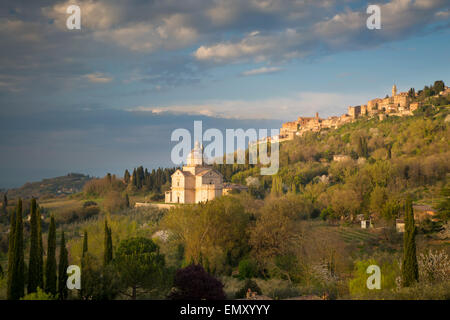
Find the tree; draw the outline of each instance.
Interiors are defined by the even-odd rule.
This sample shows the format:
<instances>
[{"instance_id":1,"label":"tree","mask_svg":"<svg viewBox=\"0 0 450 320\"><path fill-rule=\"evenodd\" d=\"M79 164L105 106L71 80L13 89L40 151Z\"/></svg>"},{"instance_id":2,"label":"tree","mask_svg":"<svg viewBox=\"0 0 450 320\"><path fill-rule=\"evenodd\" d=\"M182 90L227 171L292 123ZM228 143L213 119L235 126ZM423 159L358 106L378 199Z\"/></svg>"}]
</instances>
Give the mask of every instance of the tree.
<instances>
[{"instance_id":1,"label":"tree","mask_svg":"<svg viewBox=\"0 0 450 320\"><path fill-rule=\"evenodd\" d=\"M42 289L44 288L44 262L43 258L44 254L43 244L42 237L41 215L39 207L38 207L36 211L37 228L38 232L37 231L38 243L38 264L37 262L38 270L38 282L37 286Z\"/></svg>"},{"instance_id":2,"label":"tree","mask_svg":"<svg viewBox=\"0 0 450 320\"><path fill-rule=\"evenodd\" d=\"M83 244L82 257L86 256L85 255L88 251L88 235L87 231L84 231Z\"/></svg>"},{"instance_id":3,"label":"tree","mask_svg":"<svg viewBox=\"0 0 450 320\"><path fill-rule=\"evenodd\" d=\"M361 136L359 136L357 146L357 151L356 151L359 157L368 157L368 150L367 141L365 137Z\"/></svg>"},{"instance_id":4,"label":"tree","mask_svg":"<svg viewBox=\"0 0 450 320\"><path fill-rule=\"evenodd\" d=\"M66 247L65 240L64 231L63 231L61 236L60 251L59 257L58 276L58 287L59 299L62 300L66 300L68 295L67 283L68 275L67 277L68 259L68 252Z\"/></svg>"},{"instance_id":5,"label":"tree","mask_svg":"<svg viewBox=\"0 0 450 320\"><path fill-rule=\"evenodd\" d=\"M221 197L198 206L189 206L172 209L164 217L162 224L164 229L170 230L175 240L184 247L184 253L185 261L201 264L206 268L210 268L214 272L221 272L226 273L231 272L230 265L236 265L249 250L248 243L248 228L250 217L243 206L240 201L233 197Z\"/></svg>"},{"instance_id":6,"label":"tree","mask_svg":"<svg viewBox=\"0 0 450 320\"><path fill-rule=\"evenodd\" d=\"M106 266L112 261L113 257L113 252L112 241L111 230L108 226L106 219L105 220L105 226L104 245L104 254L103 265Z\"/></svg>"},{"instance_id":7,"label":"tree","mask_svg":"<svg viewBox=\"0 0 450 320\"><path fill-rule=\"evenodd\" d=\"M15 237L16 223L16 219L17 211L22 211L22 209L17 208L22 205L20 198L16 206L16 210L12 212L10 219L9 239L8 256L8 267L7 292L7 296L9 300L11 296L11 289L12 273L14 262L14 243Z\"/></svg>"},{"instance_id":8,"label":"tree","mask_svg":"<svg viewBox=\"0 0 450 320\"><path fill-rule=\"evenodd\" d=\"M3 198L3 210L6 215L7 213L7 208L8 202L7 195L8 194L4 193Z\"/></svg>"},{"instance_id":9,"label":"tree","mask_svg":"<svg viewBox=\"0 0 450 320\"><path fill-rule=\"evenodd\" d=\"M281 177L277 176L274 176L272 180L272 184L271 193L272 194L276 196L279 196L283 194L283 185Z\"/></svg>"},{"instance_id":10,"label":"tree","mask_svg":"<svg viewBox=\"0 0 450 320\"><path fill-rule=\"evenodd\" d=\"M440 219L445 222L449 219L450 219L450 187L443 187L441 190L441 195L443 196L443 200L441 200L437 206L437 208L438 214Z\"/></svg>"},{"instance_id":11,"label":"tree","mask_svg":"<svg viewBox=\"0 0 450 320\"><path fill-rule=\"evenodd\" d=\"M16 226L14 234L14 253L12 270L11 281L11 286L9 299L13 300L17 300L24 296L25 275L24 274L24 254L23 231L22 208L22 201L20 198L17 206L16 221Z\"/></svg>"},{"instance_id":12,"label":"tree","mask_svg":"<svg viewBox=\"0 0 450 320\"><path fill-rule=\"evenodd\" d=\"M137 237L124 240L120 243L117 249L114 264L118 272L122 285L125 290L121 292L134 300L137 298L138 290L143 291L150 291L159 287L163 281L165 266L165 262L164 255L159 253L159 248L152 240L141 237ZM131 287L131 294L127 291Z\"/></svg>"},{"instance_id":13,"label":"tree","mask_svg":"<svg viewBox=\"0 0 450 320\"><path fill-rule=\"evenodd\" d=\"M214 277L206 272L201 265L190 264L192 265L177 270L174 281L174 288L169 297L170 299L177 300L222 300L226 298L223 288L223 284Z\"/></svg>"},{"instance_id":14,"label":"tree","mask_svg":"<svg viewBox=\"0 0 450 320\"><path fill-rule=\"evenodd\" d=\"M85 272L87 268L87 264L88 260L87 256L88 252L88 235L87 231L84 231L83 244L82 250L81 265L81 288L79 291L79 296L84 299L86 290L84 288L88 286L86 286L87 278L87 273Z\"/></svg>"},{"instance_id":15,"label":"tree","mask_svg":"<svg viewBox=\"0 0 450 320\"><path fill-rule=\"evenodd\" d=\"M405 206L405 223L404 242L402 267L401 271L402 275L402 285L405 287L411 286L414 282L418 281L419 274L418 269L418 265L416 253L415 235L416 233L412 203L412 199L407 199Z\"/></svg>"},{"instance_id":16,"label":"tree","mask_svg":"<svg viewBox=\"0 0 450 320\"><path fill-rule=\"evenodd\" d=\"M132 183L137 189L138 187L137 174L136 169L133 169L132 178Z\"/></svg>"},{"instance_id":17,"label":"tree","mask_svg":"<svg viewBox=\"0 0 450 320\"><path fill-rule=\"evenodd\" d=\"M124 175L124 180L127 185L130 181L130 179L131 177L129 172L126 168Z\"/></svg>"},{"instance_id":18,"label":"tree","mask_svg":"<svg viewBox=\"0 0 450 320\"><path fill-rule=\"evenodd\" d=\"M45 267L45 292L50 293L48 294L56 295L57 291L57 277L56 254L56 230L55 223L53 215L51 218L48 236L47 259Z\"/></svg>"},{"instance_id":19,"label":"tree","mask_svg":"<svg viewBox=\"0 0 450 320\"><path fill-rule=\"evenodd\" d=\"M439 92L444 91L445 85L443 81L441 80L439 80L434 82L433 91L434 89L435 94L439 94Z\"/></svg>"},{"instance_id":20,"label":"tree","mask_svg":"<svg viewBox=\"0 0 450 320\"><path fill-rule=\"evenodd\" d=\"M37 208L36 199L33 198L31 201L30 212L30 249L29 256L28 279L28 285L27 290L28 294L36 292L37 288L39 284L39 260L39 249L40 251L39 245L37 213Z\"/></svg>"},{"instance_id":21,"label":"tree","mask_svg":"<svg viewBox=\"0 0 450 320\"><path fill-rule=\"evenodd\" d=\"M130 208L130 202L129 198L128 193L126 193L125 198L125 204L126 208Z\"/></svg>"}]
</instances>

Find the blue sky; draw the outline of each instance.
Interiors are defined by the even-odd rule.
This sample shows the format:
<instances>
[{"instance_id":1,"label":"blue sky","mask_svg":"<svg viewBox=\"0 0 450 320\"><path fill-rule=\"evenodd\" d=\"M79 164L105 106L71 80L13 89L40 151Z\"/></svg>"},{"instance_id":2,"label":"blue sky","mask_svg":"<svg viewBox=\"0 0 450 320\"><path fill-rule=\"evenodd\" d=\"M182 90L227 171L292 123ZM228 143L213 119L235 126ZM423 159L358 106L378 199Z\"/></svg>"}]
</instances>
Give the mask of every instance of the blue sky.
<instances>
[{"instance_id":1,"label":"blue sky","mask_svg":"<svg viewBox=\"0 0 450 320\"><path fill-rule=\"evenodd\" d=\"M361 104L374 97L384 97L395 82L401 92L413 87L418 89L439 79L449 83L450 19L449 0L395 0L375 2L381 9L381 30L367 30L366 25L368 2L347 0L250 0L246 1L228 0L206 1L199 0L111 1L6 1L0 3L0 134L0 187L18 186L25 182L76 171L102 177L107 172L122 174L125 169L140 165L148 167L170 166L171 132L176 128L193 129L193 120L204 120L204 128L278 128L283 121L292 120L301 115L310 116L317 111L324 116L343 114L348 106ZM81 7L81 30L67 30L65 10L72 3Z\"/></svg>"}]
</instances>

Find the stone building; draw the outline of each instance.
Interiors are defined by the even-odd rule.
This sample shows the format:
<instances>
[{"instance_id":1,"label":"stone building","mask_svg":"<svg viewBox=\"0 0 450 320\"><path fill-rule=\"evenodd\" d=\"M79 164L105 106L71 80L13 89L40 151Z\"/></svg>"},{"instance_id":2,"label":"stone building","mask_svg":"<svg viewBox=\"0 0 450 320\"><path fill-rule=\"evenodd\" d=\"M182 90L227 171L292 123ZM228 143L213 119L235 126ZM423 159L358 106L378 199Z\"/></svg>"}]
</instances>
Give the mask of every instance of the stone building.
<instances>
[{"instance_id":1,"label":"stone building","mask_svg":"<svg viewBox=\"0 0 450 320\"><path fill-rule=\"evenodd\" d=\"M204 163L203 149L197 141L194 148L189 154L187 158L187 165L183 166L182 170L177 169L171 177L172 181L171 190L165 193L165 203L196 203L205 202L221 196L223 192L223 177L221 173Z\"/></svg>"},{"instance_id":2,"label":"stone building","mask_svg":"<svg viewBox=\"0 0 450 320\"><path fill-rule=\"evenodd\" d=\"M284 123L280 130L279 141L292 140L296 136L301 136L307 132L319 132L324 129L334 129L348 123L352 122L361 117L376 118L383 120L391 116L409 116L413 115L413 111L421 107L421 102L414 102L407 92L402 92L398 93L396 85L394 84L391 91L392 95L384 98L376 98L367 102L367 104L356 106L349 106L347 113L340 116L332 116L325 119L320 118L317 112L315 117L300 117L295 121ZM440 92L439 95L445 95L450 93L450 89L445 86L445 90Z\"/></svg>"},{"instance_id":3,"label":"stone building","mask_svg":"<svg viewBox=\"0 0 450 320\"><path fill-rule=\"evenodd\" d=\"M353 106L355 107L350 106L349 108L348 106L348 115L349 115L354 119L359 117L360 114L361 116L361 106Z\"/></svg>"}]
</instances>

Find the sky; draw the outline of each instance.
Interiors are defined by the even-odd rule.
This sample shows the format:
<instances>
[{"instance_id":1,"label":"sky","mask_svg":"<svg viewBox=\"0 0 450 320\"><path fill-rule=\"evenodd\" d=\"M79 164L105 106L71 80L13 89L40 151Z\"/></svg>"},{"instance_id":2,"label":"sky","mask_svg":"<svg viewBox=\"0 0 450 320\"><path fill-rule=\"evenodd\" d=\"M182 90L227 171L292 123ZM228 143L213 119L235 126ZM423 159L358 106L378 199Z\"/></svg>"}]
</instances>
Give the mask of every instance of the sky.
<instances>
[{"instance_id":1,"label":"sky","mask_svg":"<svg viewBox=\"0 0 450 320\"><path fill-rule=\"evenodd\" d=\"M142 165L147 168L172 167L169 153L176 143L170 140L172 131L177 128L192 130L194 120L202 120L204 129L279 128L283 122L318 113L323 117L345 113L348 106L364 104L367 100L389 94L394 83L401 92L413 87L420 89L438 79L450 84L450 0L389 0L369 3L380 7L381 29L369 30L366 25L368 1L349 0L129 0L37 1L1 0L0 8L0 188L17 187L27 182L74 172L102 176L109 172L122 175L124 170ZM66 28L67 9L73 3L81 8L81 30L70 30Z\"/></svg>"}]
</instances>

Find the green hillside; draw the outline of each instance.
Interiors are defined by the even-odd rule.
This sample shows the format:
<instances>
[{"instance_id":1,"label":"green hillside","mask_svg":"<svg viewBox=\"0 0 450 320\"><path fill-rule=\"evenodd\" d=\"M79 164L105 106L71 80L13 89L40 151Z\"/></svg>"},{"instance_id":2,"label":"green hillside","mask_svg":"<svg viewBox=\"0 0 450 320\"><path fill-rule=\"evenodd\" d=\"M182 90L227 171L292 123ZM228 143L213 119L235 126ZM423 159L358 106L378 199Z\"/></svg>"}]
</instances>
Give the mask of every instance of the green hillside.
<instances>
[{"instance_id":1,"label":"green hillside","mask_svg":"<svg viewBox=\"0 0 450 320\"><path fill-rule=\"evenodd\" d=\"M22 187L8 190L8 197L12 199L20 198L28 199L34 197L36 198L64 196L70 194L80 192L86 182L92 179L92 178L86 175L75 173L70 173L65 176L45 179L39 182L25 183Z\"/></svg>"},{"instance_id":2,"label":"green hillside","mask_svg":"<svg viewBox=\"0 0 450 320\"><path fill-rule=\"evenodd\" d=\"M444 199L443 193L449 185L450 154L449 141L450 105L429 105L415 112L415 116L403 117L390 117L385 120L363 118L334 130L326 130L319 133L310 133L280 144L280 170L276 176L258 176L259 168L252 168L232 175L232 182L245 183L248 176L257 176L260 180L260 189L266 186L268 191L275 180L281 189L271 188L273 193L298 193L310 199L313 204L312 208L321 212L328 207L328 214L336 218L351 218L358 214L392 217L399 211L394 209L398 203L408 195L412 195L415 201L437 207ZM333 160L335 155L346 155L348 160L342 161Z\"/></svg>"}]
</instances>

